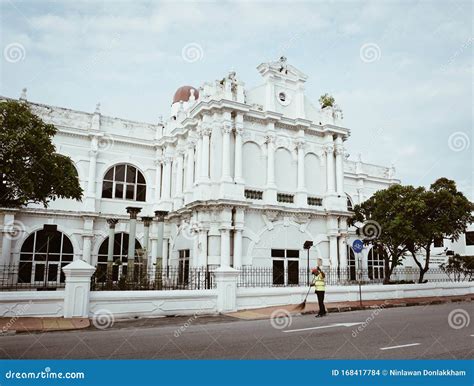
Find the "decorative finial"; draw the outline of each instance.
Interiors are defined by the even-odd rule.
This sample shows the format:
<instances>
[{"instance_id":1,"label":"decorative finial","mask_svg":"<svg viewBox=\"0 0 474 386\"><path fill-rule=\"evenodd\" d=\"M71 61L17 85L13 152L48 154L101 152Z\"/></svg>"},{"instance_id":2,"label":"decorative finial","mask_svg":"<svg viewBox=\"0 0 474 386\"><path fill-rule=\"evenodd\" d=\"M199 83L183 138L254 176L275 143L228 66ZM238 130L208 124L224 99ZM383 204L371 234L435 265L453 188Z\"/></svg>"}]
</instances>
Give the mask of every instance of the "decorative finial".
<instances>
[{"instance_id":1,"label":"decorative finial","mask_svg":"<svg viewBox=\"0 0 474 386\"><path fill-rule=\"evenodd\" d=\"M358 162L362 162L362 154L360 153L359 152L357 156Z\"/></svg>"},{"instance_id":2,"label":"decorative finial","mask_svg":"<svg viewBox=\"0 0 474 386\"><path fill-rule=\"evenodd\" d=\"M159 115L158 118L158 124L163 124L163 115Z\"/></svg>"},{"instance_id":3,"label":"decorative finial","mask_svg":"<svg viewBox=\"0 0 474 386\"><path fill-rule=\"evenodd\" d=\"M279 60L280 62L285 63L286 63L287 59L285 56L281 56Z\"/></svg>"},{"instance_id":4,"label":"decorative finial","mask_svg":"<svg viewBox=\"0 0 474 386\"><path fill-rule=\"evenodd\" d=\"M194 102L196 98L195 97L195 91L192 87L190 90L190 96L189 101L193 102L193 100Z\"/></svg>"},{"instance_id":5,"label":"decorative finial","mask_svg":"<svg viewBox=\"0 0 474 386\"><path fill-rule=\"evenodd\" d=\"M96 104L95 112L96 114L100 114L100 106L101 106L100 102Z\"/></svg>"},{"instance_id":6,"label":"decorative finial","mask_svg":"<svg viewBox=\"0 0 474 386\"><path fill-rule=\"evenodd\" d=\"M27 88L23 88L22 91L22 92L19 99L22 100L26 101L27 99Z\"/></svg>"}]
</instances>

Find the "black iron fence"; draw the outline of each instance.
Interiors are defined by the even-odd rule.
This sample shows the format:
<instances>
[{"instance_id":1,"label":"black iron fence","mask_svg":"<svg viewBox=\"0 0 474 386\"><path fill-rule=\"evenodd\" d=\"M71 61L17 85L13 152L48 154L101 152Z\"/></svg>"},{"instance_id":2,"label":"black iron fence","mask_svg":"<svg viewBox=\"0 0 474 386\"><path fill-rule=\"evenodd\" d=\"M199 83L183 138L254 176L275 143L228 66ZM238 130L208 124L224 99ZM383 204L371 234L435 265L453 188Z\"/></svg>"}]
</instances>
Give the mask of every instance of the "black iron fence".
<instances>
[{"instance_id":1,"label":"black iron fence","mask_svg":"<svg viewBox=\"0 0 474 386\"><path fill-rule=\"evenodd\" d=\"M62 289L65 285L65 278L61 268L67 264L50 264L46 265L42 262L35 264L28 262L22 264L0 265L0 291L34 290L40 291L45 290L55 290L59 288Z\"/></svg>"},{"instance_id":2,"label":"black iron fence","mask_svg":"<svg viewBox=\"0 0 474 386\"><path fill-rule=\"evenodd\" d=\"M99 265L91 280L91 290L95 291L106 290L202 290L215 288L215 282L213 272L205 267L190 268L176 267L147 267L136 264L133 268L125 266L103 266Z\"/></svg>"},{"instance_id":3,"label":"black iron fence","mask_svg":"<svg viewBox=\"0 0 474 386\"><path fill-rule=\"evenodd\" d=\"M91 290L95 291L104 290L200 290L215 288L214 267L191 267L187 265L171 266L164 268L136 263L132 266L127 264L119 265L110 265L106 264L97 264L97 269L91 279ZM62 289L65 285L65 278L60 265L53 265L46 267L40 264L20 264L13 265L0 265L0 291L31 290L37 291ZM360 283L364 285L370 284L400 284L418 283L420 271L416 268L409 268L397 267L392 273L388 283L386 279L383 267L371 267L360 271L351 266L344 269L324 269L326 285L351 285ZM274 269L270 267L242 267L237 283L238 287L278 287L307 286L313 281L313 276L306 268ZM431 268L424 276L423 280L429 282L451 282L474 281L474 272L461 275L455 272L446 271L440 268Z\"/></svg>"},{"instance_id":4,"label":"black iron fence","mask_svg":"<svg viewBox=\"0 0 474 386\"><path fill-rule=\"evenodd\" d=\"M344 269L337 268L324 270L326 285L352 285L360 283L364 285L371 284L403 284L418 283L419 277L419 270L415 268L397 268L393 270L389 281L385 280L385 273L383 267L369 267L368 269L358 270L352 267L348 267ZM243 267L238 279L238 287L274 287L297 286L307 286L313 281L313 276L306 268L294 269L274 269L271 267ZM473 280L473 276L461 278L453 274L450 274L439 268L432 268L424 275L423 282L446 282L469 281Z\"/></svg>"}]
</instances>

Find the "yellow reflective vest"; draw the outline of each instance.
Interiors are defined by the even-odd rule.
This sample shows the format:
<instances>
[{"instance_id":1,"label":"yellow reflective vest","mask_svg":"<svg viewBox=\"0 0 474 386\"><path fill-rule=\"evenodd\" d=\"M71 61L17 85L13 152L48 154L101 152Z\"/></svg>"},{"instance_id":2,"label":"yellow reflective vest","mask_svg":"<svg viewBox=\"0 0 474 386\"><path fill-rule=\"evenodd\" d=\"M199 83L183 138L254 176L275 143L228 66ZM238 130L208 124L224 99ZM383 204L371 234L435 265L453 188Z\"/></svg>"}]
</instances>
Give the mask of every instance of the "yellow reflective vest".
<instances>
[{"instance_id":1,"label":"yellow reflective vest","mask_svg":"<svg viewBox=\"0 0 474 386\"><path fill-rule=\"evenodd\" d=\"M313 283L315 287L315 291L325 291L325 280L322 274L320 273L316 276L314 276L313 281Z\"/></svg>"}]
</instances>

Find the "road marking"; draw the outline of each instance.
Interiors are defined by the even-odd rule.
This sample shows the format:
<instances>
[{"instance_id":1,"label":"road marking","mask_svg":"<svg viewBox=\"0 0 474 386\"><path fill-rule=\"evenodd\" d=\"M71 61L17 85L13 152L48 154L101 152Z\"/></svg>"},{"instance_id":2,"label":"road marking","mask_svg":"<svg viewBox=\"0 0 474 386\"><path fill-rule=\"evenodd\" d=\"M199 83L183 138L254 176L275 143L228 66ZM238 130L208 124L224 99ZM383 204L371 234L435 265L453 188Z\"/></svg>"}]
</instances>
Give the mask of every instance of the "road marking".
<instances>
[{"instance_id":1,"label":"road marking","mask_svg":"<svg viewBox=\"0 0 474 386\"><path fill-rule=\"evenodd\" d=\"M399 348L415 346L420 345L420 343L412 343L410 344L402 345L386 347L380 348L380 350L387 350Z\"/></svg>"},{"instance_id":2,"label":"road marking","mask_svg":"<svg viewBox=\"0 0 474 386\"><path fill-rule=\"evenodd\" d=\"M337 323L329 325L323 326L312 327L299 329L289 330L284 330L283 332L287 333L290 332L296 332L312 330L329 328L334 327L342 326L347 327L349 327L362 324L366 322L357 322L355 323Z\"/></svg>"}]
</instances>

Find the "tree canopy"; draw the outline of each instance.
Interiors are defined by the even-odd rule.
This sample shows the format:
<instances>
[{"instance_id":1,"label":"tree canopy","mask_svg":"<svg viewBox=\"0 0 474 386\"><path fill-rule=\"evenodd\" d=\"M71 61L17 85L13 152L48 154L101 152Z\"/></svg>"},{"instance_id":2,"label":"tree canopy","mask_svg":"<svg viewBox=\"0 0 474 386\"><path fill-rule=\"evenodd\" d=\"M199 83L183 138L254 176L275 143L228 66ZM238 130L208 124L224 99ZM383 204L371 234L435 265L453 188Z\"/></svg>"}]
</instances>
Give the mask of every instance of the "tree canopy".
<instances>
[{"instance_id":1,"label":"tree canopy","mask_svg":"<svg viewBox=\"0 0 474 386\"><path fill-rule=\"evenodd\" d=\"M52 125L44 123L41 118L34 114L26 103L8 100L0 102L0 206L10 208L20 207L32 203L40 203L46 207L50 201L59 198L69 198L81 201L82 193L76 170L70 158L57 153L52 139L58 130Z\"/></svg>"},{"instance_id":2,"label":"tree canopy","mask_svg":"<svg viewBox=\"0 0 474 386\"><path fill-rule=\"evenodd\" d=\"M411 254L420 271L419 282L423 282L423 275L428 271L431 253L431 246L436 238L451 238L455 240L466 230L468 224L474 221L472 214L474 206L462 193L457 190L455 182L446 178L440 178L431 185L429 191L423 187L396 185L377 192L365 202L354 207L354 214L348 224L357 226L362 223L358 231L366 244L372 244L381 253L385 261L385 281L388 282L394 268L402 263L407 253ZM423 262L418 258L421 252L424 256Z\"/></svg>"}]
</instances>

